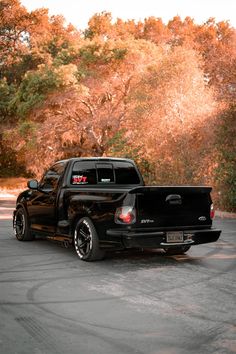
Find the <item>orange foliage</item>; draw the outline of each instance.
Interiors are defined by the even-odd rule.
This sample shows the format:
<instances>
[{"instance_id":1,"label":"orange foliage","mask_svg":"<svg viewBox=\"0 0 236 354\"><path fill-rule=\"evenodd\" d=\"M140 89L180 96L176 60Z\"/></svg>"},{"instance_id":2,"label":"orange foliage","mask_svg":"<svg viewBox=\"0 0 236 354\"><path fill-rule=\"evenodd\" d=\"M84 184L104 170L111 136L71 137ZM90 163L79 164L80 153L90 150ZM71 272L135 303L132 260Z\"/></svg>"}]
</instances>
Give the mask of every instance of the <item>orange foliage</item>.
<instances>
[{"instance_id":1,"label":"orange foliage","mask_svg":"<svg viewBox=\"0 0 236 354\"><path fill-rule=\"evenodd\" d=\"M17 83L22 91L26 72L37 73L47 69L60 79L52 92L40 92L43 98L41 105L32 106L25 120L28 134L19 134L22 122L19 123L18 132L14 125L11 131L15 138L19 158L23 160L28 169L40 175L42 167L56 159L74 155L80 156L91 155L105 155L110 152L111 141L123 131L125 142L154 166L157 183L212 183L212 175L217 167L215 137L215 127L221 124L220 115L235 101L236 91L236 32L227 21L216 23L213 18L201 25L195 24L193 19L187 17L183 20L176 15L166 26L160 18L149 17L142 22L118 19L113 21L111 13L103 12L95 15L89 20L88 27L83 34L71 25L66 26L62 16L49 16L47 9L39 9L30 13L16 0L2 0L0 4L0 46L1 78L6 77L2 90L7 94L6 83ZM37 77L36 84L43 90L43 85ZM23 93L16 98L27 101ZM124 144L121 148L121 154L127 148Z\"/></svg>"}]
</instances>

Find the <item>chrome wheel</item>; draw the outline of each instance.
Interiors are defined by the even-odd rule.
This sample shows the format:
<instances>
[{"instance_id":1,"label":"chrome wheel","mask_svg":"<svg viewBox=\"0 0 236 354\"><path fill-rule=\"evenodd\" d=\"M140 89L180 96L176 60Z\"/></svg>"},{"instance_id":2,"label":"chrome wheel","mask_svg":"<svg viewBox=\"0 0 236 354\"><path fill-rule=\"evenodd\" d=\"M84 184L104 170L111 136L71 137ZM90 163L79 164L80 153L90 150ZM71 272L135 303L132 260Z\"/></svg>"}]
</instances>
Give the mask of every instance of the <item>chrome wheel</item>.
<instances>
[{"instance_id":1,"label":"chrome wheel","mask_svg":"<svg viewBox=\"0 0 236 354\"><path fill-rule=\"evenodd\" d=\"M24 235L25 231L25 218L24 213L22 209L18 209L14 218L14 221L13 226L15 234L18 239L22 239Z\"/></svg>"},{"instance_id":2,"label":"chrome wheel","mask_svg":"<svg viewBox=\"0 0 236 354\"><path fill-rule=\"evenodd\" d=\"M80 259L86 261L90 261L101 260L104 256L104 250L100 249L99 240L97 233L92 221L88 217L84 217L78 221L75 227L74 234L74 243L76 252Z\"/></svg>"},{"instance_id":3,"label":"chrome wheel","mask_svg":"<svg viewBox=\"0 0 236 354\"><path fill-rule=\"evenodd\" d=\"M86 220L83 220L79 226L75 231L75 247L77 252L81 259L87 256L92 248L92 243L91 230L89 224Z\"/></svg>"},{"instance_id":4,"label":"chrome wheel","mask_svg":"<svg viewBox=\"0 0 236 354\"><path fill-rule=\"evenodd\" d=\"M30 241L34 239L34 235L31 233L30 226L27 213L23 207L19 207L15 212L13 220L13 227L16 238L20 241Z\"/></svg>"}]
</instances>

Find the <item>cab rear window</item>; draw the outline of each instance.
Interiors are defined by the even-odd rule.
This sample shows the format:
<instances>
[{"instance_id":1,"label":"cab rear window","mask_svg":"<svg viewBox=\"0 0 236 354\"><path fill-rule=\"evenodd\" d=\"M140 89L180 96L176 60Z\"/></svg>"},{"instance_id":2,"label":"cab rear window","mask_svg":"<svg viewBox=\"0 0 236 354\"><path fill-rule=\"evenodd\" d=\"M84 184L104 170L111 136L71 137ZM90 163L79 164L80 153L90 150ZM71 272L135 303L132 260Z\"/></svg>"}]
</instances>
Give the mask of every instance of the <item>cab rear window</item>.
<instances>
[{"instance_id":1,"label":"cab rear window","mask_svg":"<svg viewBox=\"0 0 236 354\"><path fill-rule=\"evenodd\" d=\"M130 162L120 161L115 163L115 170L116 184L140 184L140 178L135 168Z\"/></svg>"},{"instance_id":2,"label":"cab rear window","mask_svg":"<svg viewBox=\"0 0 236 354\"><path fill-rule=\"evenodd\" d=\"M95 164L90 162L84 161L80 161L82 162L76 162L73 167L71 182L74 185L80 185L87 184L92 185L97 184L97 175L96 171Z\"/></svg>"},{"instance_id":3,"label":"cab rear window","mask_svg":"<svg viewBox=\"0 0 236 354\"><path fill-rule=\"evenodd\" d=\"M76 185L83 185L120 184L124 185L135 184L141 184L140 179L138 174L134 166L130 162L122 161L115 161L111 163L91 161L78 161L74 163L71 179L71 184Z\"/></svg>"},{"instance_id":4,"label":"cab rear window","mask_svg":"<svg viewBox=\"0 0 236 354\"><path fill-rule=\"evenodd\" d=\"M115 179L113 165L111 164L103 164L99 163L101 164L96 164L97 176L97 182L100 183L115 183Z\"/></svg>"}]
</instances>

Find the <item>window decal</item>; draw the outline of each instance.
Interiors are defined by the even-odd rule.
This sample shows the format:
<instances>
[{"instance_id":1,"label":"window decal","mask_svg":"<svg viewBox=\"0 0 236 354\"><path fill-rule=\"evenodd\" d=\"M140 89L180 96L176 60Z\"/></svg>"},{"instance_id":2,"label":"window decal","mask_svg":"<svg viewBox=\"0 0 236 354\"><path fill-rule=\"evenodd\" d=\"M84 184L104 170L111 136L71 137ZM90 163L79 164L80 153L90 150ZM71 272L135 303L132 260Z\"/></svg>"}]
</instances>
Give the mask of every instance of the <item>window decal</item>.
<instances>
[{"instance_id":1,"label":"window decal","mask_svg":"<svg viewBox=\"0 0 236 354\"><path fill-rule=\"evenodd\" d=\"M74 175L72 178L72 184L86 184L88 183L87 178L86 176L80 175Z\"/></svg>"}]
</instances>

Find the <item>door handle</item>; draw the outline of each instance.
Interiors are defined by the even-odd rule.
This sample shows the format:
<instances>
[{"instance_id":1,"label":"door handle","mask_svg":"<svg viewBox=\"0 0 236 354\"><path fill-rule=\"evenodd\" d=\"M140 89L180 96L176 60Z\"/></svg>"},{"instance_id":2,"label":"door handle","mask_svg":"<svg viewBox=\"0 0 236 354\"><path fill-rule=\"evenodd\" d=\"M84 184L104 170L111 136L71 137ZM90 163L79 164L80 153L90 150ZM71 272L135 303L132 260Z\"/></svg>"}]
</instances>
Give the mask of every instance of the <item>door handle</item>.
<instances>
[{"instance_id":1,"label":"door handle","mask_svg":"<svg viewBox=\"0 0 236 354\"><path fill-rule=\"evenodd\" d=\"M168 203L172 205L181 205L182 203L182 199L180 195L176 194L171 194L167 196L165 200Z\"/></svg>"}]
</instances>

